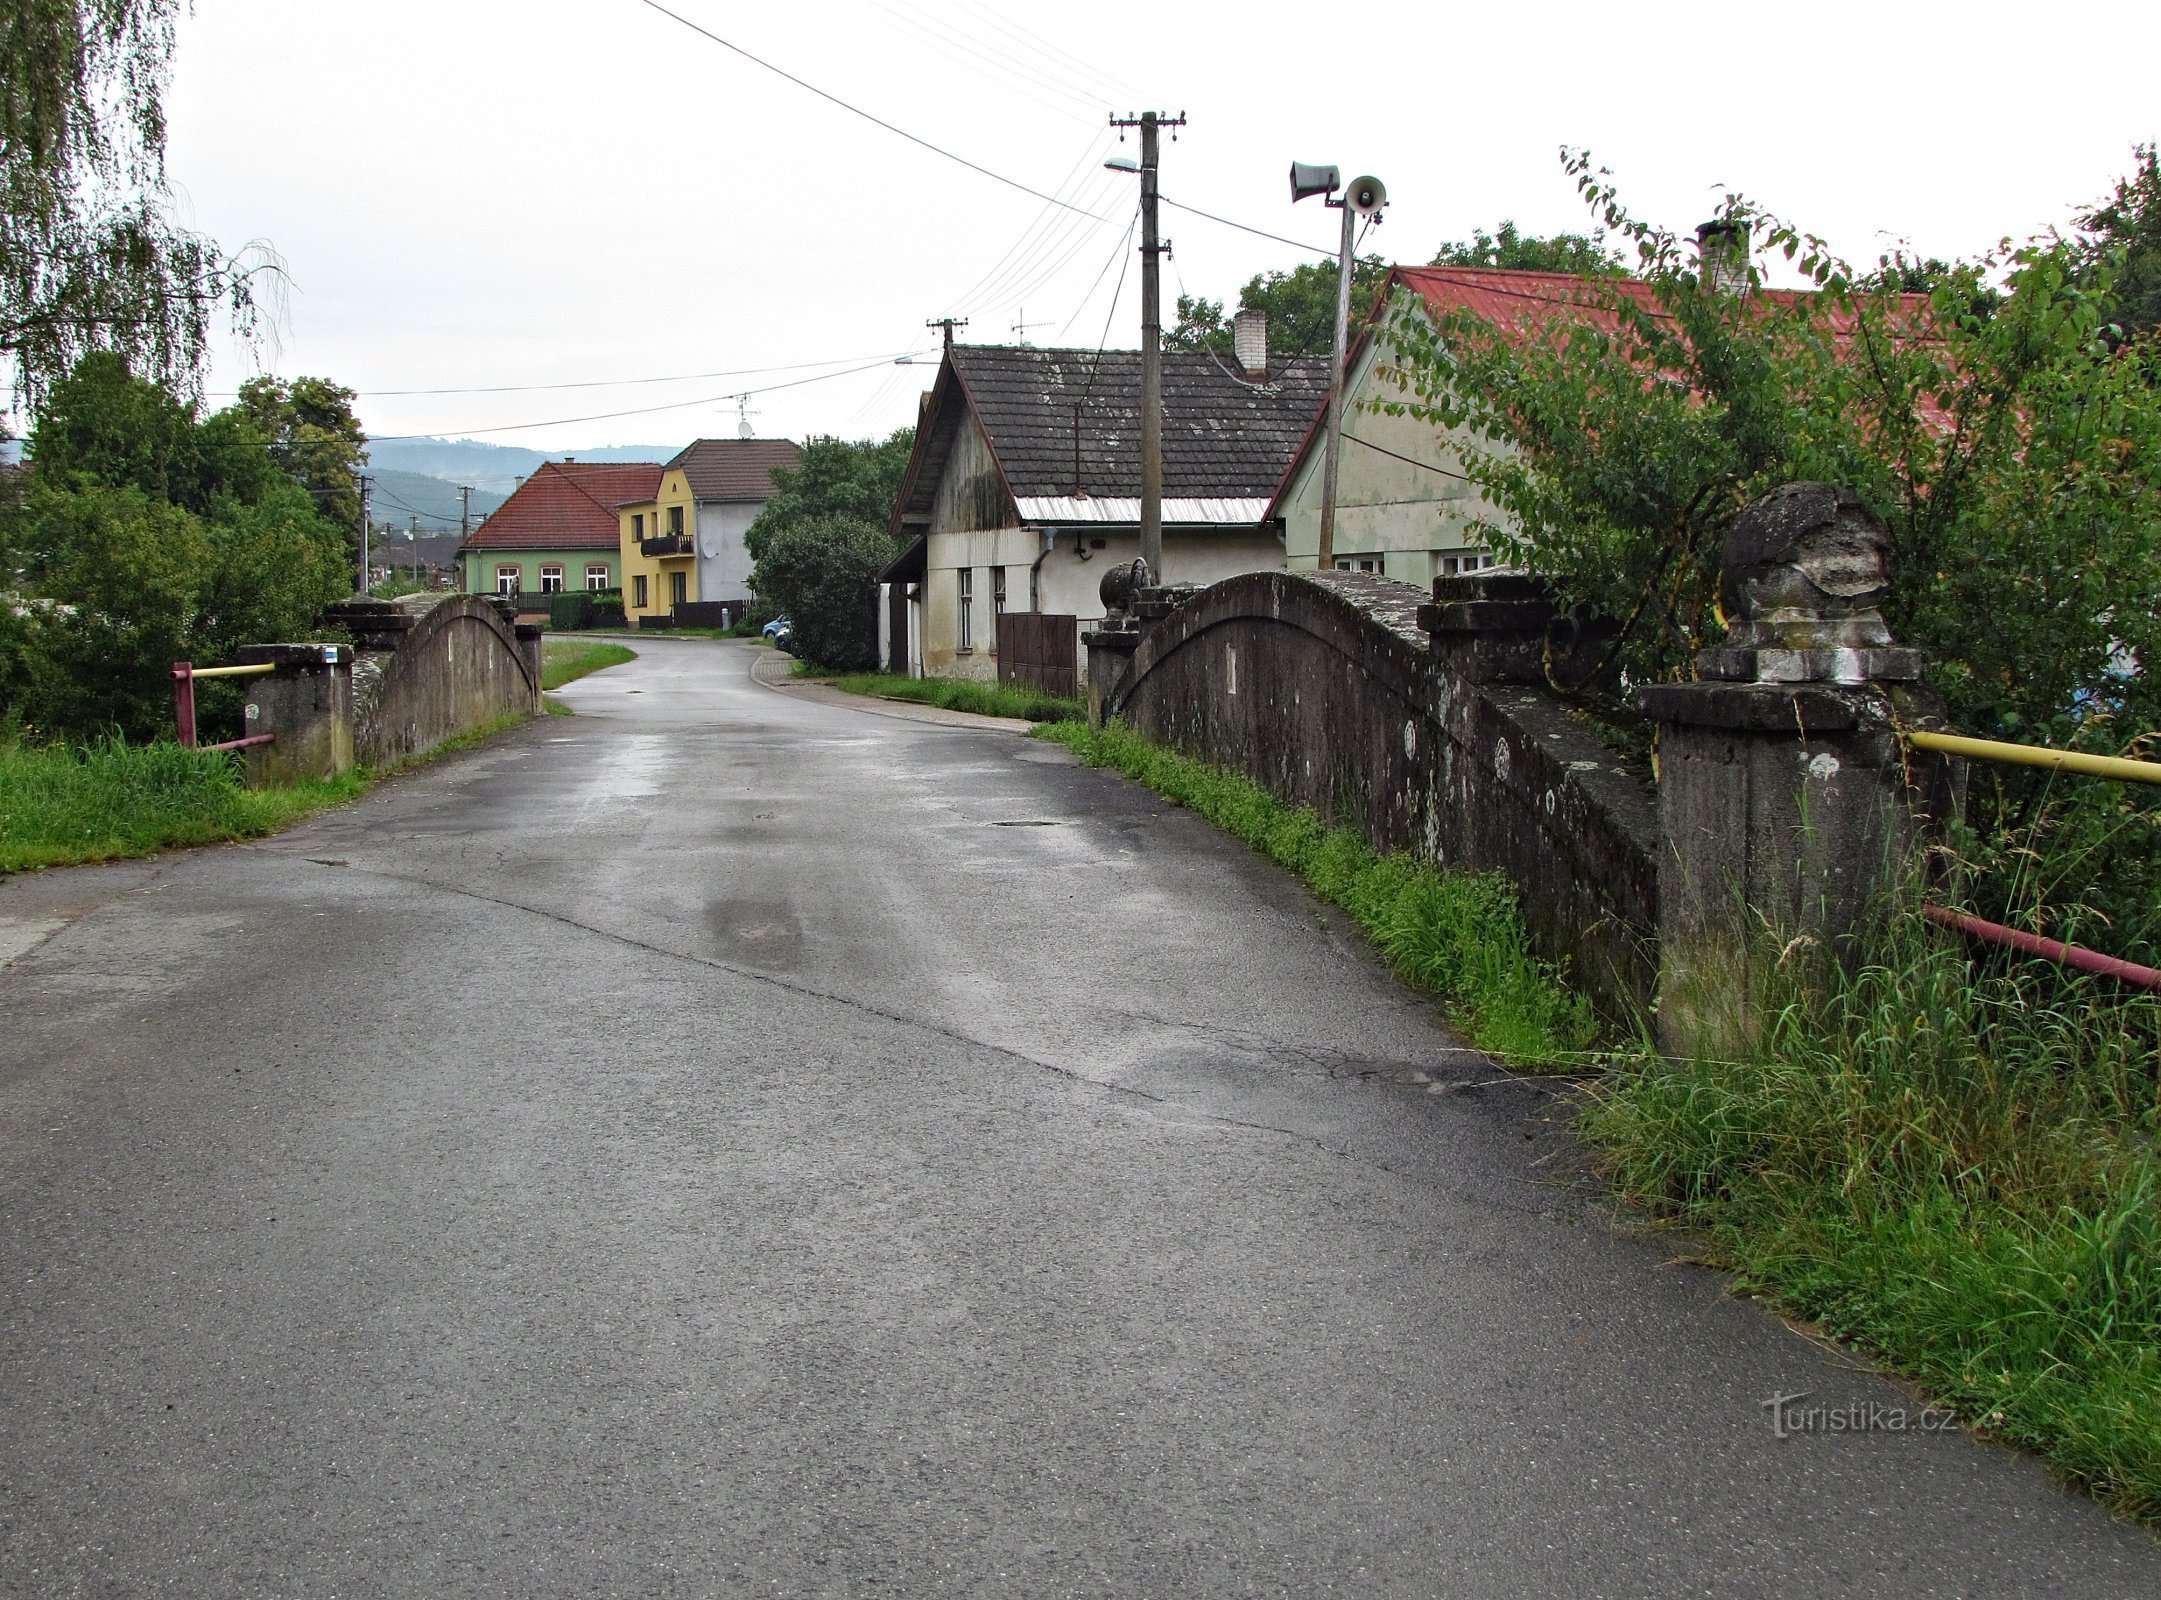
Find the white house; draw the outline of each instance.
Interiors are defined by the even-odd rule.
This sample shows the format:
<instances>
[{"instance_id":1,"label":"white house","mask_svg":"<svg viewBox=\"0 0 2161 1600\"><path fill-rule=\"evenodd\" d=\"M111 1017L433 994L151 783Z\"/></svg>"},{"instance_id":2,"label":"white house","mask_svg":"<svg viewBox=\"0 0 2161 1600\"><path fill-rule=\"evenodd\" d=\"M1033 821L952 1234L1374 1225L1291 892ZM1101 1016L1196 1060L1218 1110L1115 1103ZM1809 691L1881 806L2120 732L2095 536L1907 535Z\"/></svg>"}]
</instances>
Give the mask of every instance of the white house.
<instances>
[{"instance_id":1,"label":"white house","mask_svg":"<svg viewBox=\"0 0 2161 1600\"><path fill-rule=\"evenodd\" d=\"M882 574L881 645L889 669L921 675L996 679L998 618L1007 612L1036 612L1083 627L1105 614L1097 590L1104 570L1139 555L1139 353L952 344L923 406L914 450L892 514L892 532L911 541ZM1282 534L1268 519L1269 500L1327 392L1327 358L1266 356L1264 326L1248 318L1240 358L1199 351L1164 353L1164 581L1202 584L1283 564Z\"/></svg>"}]
</instances>

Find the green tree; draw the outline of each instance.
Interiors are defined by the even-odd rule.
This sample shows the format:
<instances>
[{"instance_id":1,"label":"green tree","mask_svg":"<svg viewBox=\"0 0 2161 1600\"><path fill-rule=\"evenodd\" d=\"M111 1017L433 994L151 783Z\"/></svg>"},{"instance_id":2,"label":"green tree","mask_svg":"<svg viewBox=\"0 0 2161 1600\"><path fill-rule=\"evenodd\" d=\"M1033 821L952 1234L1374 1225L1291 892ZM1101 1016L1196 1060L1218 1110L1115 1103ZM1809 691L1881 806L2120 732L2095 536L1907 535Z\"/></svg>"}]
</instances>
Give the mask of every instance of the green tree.
<instances>
[{"instance_id":1,"label":"green tree","mask_svg":"<svg viewBox=\"0 0 2161 1600\"><path fill-rule=\"evenodd\" d=\"M2079 219L2079 226L2087 236L2090 258L2112 257L2109 320L2128 337L2161 329L2161 155L2154 144L2137 146L2133 173L2118 181L2113 194Z\"/></svg>"},{"instance_id":2,"label":"green tree","mask_svg":"<svg viewBox=\"0 0 2161 1600\"><path fill-rule=\"evenodd\" d=\"M767 544L786 528L841 518L885 528L914 446L914 429L903 428L881 440L848 441L815 435L804 443L800 466L775 472L776 489L746 533L746 547L754 561L761 560Z\"/></svg>"},{"instance_id":3,"label":"green tree","mask_svg":"<svg viewBox=\"0 0 2161 1600\"><path fill-rule=\"evenodd\" d=\"M88 349L114 349L163 379L190 383L215 317L221 313L245 333L256 325L256 278L277 265L265 249L228 257L212 240L176 225L166 209L164 93L179 0L11 0L0 23L0 358L12 366L17 389L34 400Z\"/></svg>"},{"instance_id":4,"label":"green tree","mask_svg":"<svg viewBox=\"0 0 2161 1600\"><path fill-rule=\"evenodd\" d=\"M1240 291L1237 308L1262 310L1269 316L1268 337L1271 353L1326 356L1332 352L1338 269L1333 260L1302 265L1287 272L1256 274ZM1177 302L1177 323L1163 335L1168 349L1231 351L1233 333L1222 303L1181 294ZM1386 260L1375 254L1354 260L1350 320L1354 330L1369 313L1389 269Z\"/></svg>"},{"instance_id":5,"label":"green tree","mask_svg":"<svg viewBox=\"0 0 2161 1600\"><path fill-rule=\"evenodd\" d=\"M357 540L360 512L358 481L366 458L366 438L353 409L355 392L327 379L304 376L285 381L264 375L243 384L235 411L246 418L268 445L269 460L314 497L319 512Z\"/></svg>"},{"instance_id":6,"label":"green tree","mask_svg":"<svg viewBox=\"0 0 2161 1600\"><path fill-rule=\"evenodd\" d=\"M1708 292L1682 238L1629 216L1607 177L1577 154L1570 166L1606 226L1636 246L1649 303L1594 278L1565 337L1533 337L1460 314L1436 326L1405 316L1388 329L1404 399L1389 406L1490 440L1465 466L1494 511L1482 532L1492 547L1625 623L1626 660L1637 679L1687 675L1695 649L1719 637L1718 566L1725 533L1747 502L1783 482L1814 479L1851 485L1886 523L1893 540L1892 630L1924 651L1956 726L1970 732L2114 749L2161 729L2161 512L2161 354L2149 340L2115 352L2103 336L2115 289L2112 258L2091 259L2077 242L2050 238L1942 273L1926 298L1860 279L1817 240L1734 198L1725 215L1800 264L1814 292L1769 294L1752 267L1746 293ZM2122 927L2153 923L2161 897L2150 812L2091 825L2112 839L2093 890ZM1981 829L2008 848L2054 804L2044 783L1994 775L1974 814Z\"/></svg>"},{"instance_id":7,"label":"green tree","mask_svg":"<svg viewBox=\"0 0 2161 1600\"><path fill-rule=\"evenodd\" d=\"M759 595L792 620L804 659L844 672L876 667L876 574L895 554L883 524L844 515L826 515L789 523L766 538L750 582Z\"/></svg>"},{"instance_id":8,"label":"green tree","mask_svg":"<svg viewBox=\"0 0 2161 1600\"><path fill-rule=\"evenodd\" d=\"M1513 220L1503 220L1494 234L1478 229L1470 240L1445 242L1433 257L1432 265L1505 268L1589 275L1613 275L1625 272L1627 264L1606 246L1603 232L1584 234L1561 233L1545 238L1520 235Z\"/></svg>"}]
</instances>

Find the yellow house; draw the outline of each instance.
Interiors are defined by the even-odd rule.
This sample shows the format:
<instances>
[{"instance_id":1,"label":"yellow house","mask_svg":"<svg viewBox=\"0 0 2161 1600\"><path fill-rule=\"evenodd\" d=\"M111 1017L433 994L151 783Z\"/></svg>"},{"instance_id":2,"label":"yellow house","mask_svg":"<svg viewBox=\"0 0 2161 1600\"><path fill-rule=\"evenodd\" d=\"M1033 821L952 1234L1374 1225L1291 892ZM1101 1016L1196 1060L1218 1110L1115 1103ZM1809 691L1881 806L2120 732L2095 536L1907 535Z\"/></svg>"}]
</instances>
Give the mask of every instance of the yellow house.
<instances>
[{"instance_id":1,"label":"yellow house","mask_svg":"<svg viewBox=\"0 0 2161 1600\"><path fill-rule=\"evenodd\" d=\"M685 471L672 465L662 475L656 497L619 506L619 537L626 618L633 629L651 620L667 620L679 608L698 601L695 503Z\"/></svg>"}]
</instances>

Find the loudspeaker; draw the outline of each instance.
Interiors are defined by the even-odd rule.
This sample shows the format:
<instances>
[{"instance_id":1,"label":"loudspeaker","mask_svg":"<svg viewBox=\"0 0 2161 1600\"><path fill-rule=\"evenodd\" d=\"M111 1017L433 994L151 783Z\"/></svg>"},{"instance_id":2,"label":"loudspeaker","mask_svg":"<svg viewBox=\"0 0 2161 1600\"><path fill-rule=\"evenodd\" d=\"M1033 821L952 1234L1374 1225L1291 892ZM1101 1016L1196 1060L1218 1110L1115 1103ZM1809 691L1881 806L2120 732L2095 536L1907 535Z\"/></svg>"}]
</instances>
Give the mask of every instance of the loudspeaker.
<instances>
[{"instance_id":1,"label":"loudspeaker","mask_svg":"<svg viewBox=\"0 0 2161 1600\"><path fill-rule=\"evenodd\" d=\"M1318 194L1331 194L1341 186L1340 168L1333 165L1311 165L1294 162L1290 169L1290 183L1293 202Z\"/></svg>"},{"instance_id":2,"label":"loudspeaker","mask_svg":"<svg viewBox=\"0 0 2161 1600\"><path fill-rule=\"evenodd\" d=\"M1368 175L1353 180L1346 194L1346 204L1360 215L1371 216L1378 212L1387 202L1386 188L1379 179Z\"/></svg>"}]
</instances>

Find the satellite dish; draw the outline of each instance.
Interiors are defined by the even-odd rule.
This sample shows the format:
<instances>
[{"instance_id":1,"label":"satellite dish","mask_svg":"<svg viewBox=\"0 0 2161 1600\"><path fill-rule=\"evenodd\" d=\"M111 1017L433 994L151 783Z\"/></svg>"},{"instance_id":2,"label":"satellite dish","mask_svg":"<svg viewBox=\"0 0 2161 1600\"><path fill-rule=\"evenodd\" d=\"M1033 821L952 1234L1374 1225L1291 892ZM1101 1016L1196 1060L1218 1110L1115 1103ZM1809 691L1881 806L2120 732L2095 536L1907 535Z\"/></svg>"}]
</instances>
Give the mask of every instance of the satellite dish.
<instances>
[{"instance_id":1,"label":"satellite dish","mask_svg":"<svg viewBox=\"0 0 2161 1600\"><path fill-rule=\"evenodd\" d=\"M712 532L706 531L700 534L698 542L699 552L705 560L712 560L718 557L718 540Z\"/></svg>"}]
</instances>

